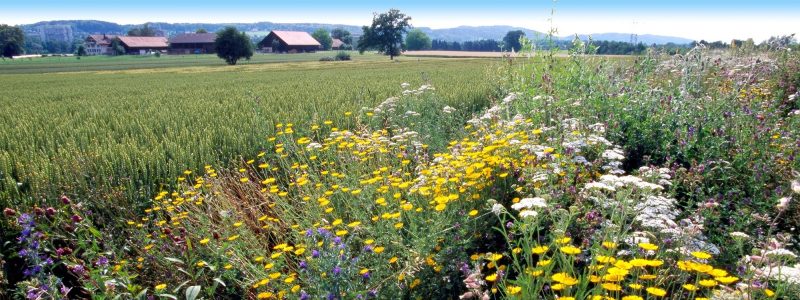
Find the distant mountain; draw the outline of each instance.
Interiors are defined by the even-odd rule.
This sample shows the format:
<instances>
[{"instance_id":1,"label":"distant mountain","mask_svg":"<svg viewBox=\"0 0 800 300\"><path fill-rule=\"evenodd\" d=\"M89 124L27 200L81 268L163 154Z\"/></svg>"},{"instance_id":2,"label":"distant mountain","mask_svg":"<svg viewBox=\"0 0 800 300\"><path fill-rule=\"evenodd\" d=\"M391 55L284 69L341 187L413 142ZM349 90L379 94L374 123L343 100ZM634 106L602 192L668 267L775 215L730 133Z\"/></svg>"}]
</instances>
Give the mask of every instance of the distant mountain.
<instances>
[{"instance_id":1,"label":"distant mountain","mask_svg":"<svg viewBox=\"0 0 800 300\"><path fill-rule=\"evenodd\" d=\"M154 22L149 25L161 34L167 36L188 32L193 32L201 28L205 29L210 32L215 32L227 26L233 26L253 36L259 37L264 36L271 30L287 30L312 32L320 28L328 29L341 28L349 31L356 36L361 34L361 26L315 23L277 23L269 22L247 23L170 23ZM71 42L82 39L89 34L125 34L130 29L142 26L142 24L120 24L109 22L93 20L63 20L40 22L21 26L27 34L41 37L42 41L53 40L59 40L63 42ZM508 31L521 30L530 38L545 37L544 33L525 28L508 26L460 26L455 28L439 29L433 29L426 27L416 27L429 35L431 39L460 42L487 39L502 40ZM652 35L637 35L637 41L647 44L662 44L670 42L680 44L689 43L693 40L683 38ZM630 34L620 33L579 34L580 39L585 39L589 36L596 40L622 41L627 42L631 40ZM574 36L567 36L559 38L565 40L571 40Z\"/></svg>"},{"instance_id":2,"label":"distant mountain","mask_svg":"<svg viewBox=\"0 0 800 300\"><path fill-rule=\"evenodd\" d=\"M436 39L454 42L459 42L481 40L491 39L496 40L501 40L510 31L521 30L530 38L541 37L545 35L540 32L520 27L504 26L460 26L455 28L439 29L432 29L425 27L416 27L426 33L431 39Z\"/></svg>"},{"instance_id":3,"label":"distant mountain","mask_svg":"<svg viewBox=\"0 0 800 300\"><path fill-rule=\"evenodd\" d=\"M684 38L676 37L645 34L641 35L637 35L633 36L635 41L646 45L657 44L665 44L669 43L680 44L688 44L694 41L693 40ZM579 38L586 41L590 35L593 40L615 41L622 42L629 42L633 39L630 33L596 33L592 34L578 34ZM574 35L562 37L565 40L573 40Z\"/></svg>"}]
</instances>

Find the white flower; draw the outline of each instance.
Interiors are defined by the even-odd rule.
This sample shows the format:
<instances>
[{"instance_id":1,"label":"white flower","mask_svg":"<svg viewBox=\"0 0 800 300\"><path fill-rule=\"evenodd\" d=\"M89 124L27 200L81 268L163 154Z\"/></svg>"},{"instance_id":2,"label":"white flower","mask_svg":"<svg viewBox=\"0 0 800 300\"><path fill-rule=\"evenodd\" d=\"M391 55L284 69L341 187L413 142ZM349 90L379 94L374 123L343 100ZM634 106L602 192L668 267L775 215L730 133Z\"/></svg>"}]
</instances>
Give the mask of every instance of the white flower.
<instances>
[{"instance_id":1,"label":"white flower","mask_svg":"<svg viewBox=\"0 0 800 300\"><path fill-rule=\"evenodd\" d=\"M602 157L607 159L614 160L624 160L624 156L622 150L618 149L615 149L611 150L605 150L602 155Z\"/></svg>"},{"instance_id":2,"label":"white flower","mask_svg":"<svg viewBox=\"0 0 800 300\"><path fill-rule=\"evenodd\" d=\"M518 96L518 94L516 93L511 93L505 97L502 101L504 103L509 103L515 100Z\"/></svg>"},{"instance_id":3,"label":"white flower","mask_svg":"<svg viewBox=\"0 0 800 300\"><path fill-rule=\"evenodd\" d=\"M308 150L310 150L322 148L322 145L318 143L314 142L310 143L306 146L307 151Z\"/></svg>"},{"instance_id":4,"label":"white flower","mask_svg":"<svg viewBox=\"0 0 800 300\"><path fill-rule=\"evenodd\" d=\"M530 218L534 218L539 214L535 211L531 210L522 210L520 213L520 217L525 218L532 217Z\"/></svg>"},{"instance_id":5,"label":"white flower","mask_svg":"<svg viewBox=\"0 0 800 300\"><path fill-rule=\"evenodd\" d=\"M800 194L800 180L795 180L791 182L791 188L794 193Z\"/></svg>"},{"instance_id":6,"label":"white flower","mask_svg":"<svg viewBox=\"0 0 800 300\"><path fill-rule=\"evenodd\" d=\"M750 236L742 232L738 232L739 231L735 232L731 232L729 235L734 238L737 238L746 239L750 238Z\"/></svg>"},{"instance_id":7,"label":"white flower","mask_svg":"<svg viewBox=\"0 0 800 300\"><path fill-rule=\"evenodd\" d=\"M450 114L456 111L456 109L452 107L448 106L446 106L443 108L443 112L449 114Z\"/></svg>"},{"instance_id":8,"label":"white flower","mask_svg":"<svg viewBox=\"0 0 800 300\"><path fill-rule=\"evenodd\" d=\"M776 249L768 251L764 253L765 256L783 258L790 258L792 259L797 258L797 255L790 251L782 248L778 248L780 249Z\"/></svg>"},{"instance_id":9,"label":"white flower","mask_svg":"<svg viewBox=\"0 0 800 300\"><path fill-rule=\"evenodd\" d=\"M494 203L496 204L493 204L491 210L495 215L499 215L505 211L505 210L504 206L498 203Z\"/></svg>"},{"instance_id":10,"label":"white flower","mask_svg":"<svg viewBox=\"0 0 800 300\"><path fill-rule=\"evenodd\" d=\"M785 210L788 206L791 199L792 198L787 197L783 197L783 198L778 199L778 203L776 207L780 210Z\"/></svg>"},{"instance_id":11,"label":"white flower","mask_svg":"<svg viewBox=\"0 0 800 300\"><path fill-rule=\"evenodd\" d=\"M521 199L518 203L512 205L511 207L516 210L521 211L525 209L530 209L535 207L538 208L546 208L547 204L545 199L538 197L533 198L525 198Z\"/></svg>"},{"instance_id":12,"label":"white flower","mask_svg":"<svg viewBox=\"0 0 800 300\"><path fill-rule=\"evenodd\" d=\"M408 83L402 83L401 86L401 88L406 89L410 87L410 84Z\"/></svg>"}]
</instances>

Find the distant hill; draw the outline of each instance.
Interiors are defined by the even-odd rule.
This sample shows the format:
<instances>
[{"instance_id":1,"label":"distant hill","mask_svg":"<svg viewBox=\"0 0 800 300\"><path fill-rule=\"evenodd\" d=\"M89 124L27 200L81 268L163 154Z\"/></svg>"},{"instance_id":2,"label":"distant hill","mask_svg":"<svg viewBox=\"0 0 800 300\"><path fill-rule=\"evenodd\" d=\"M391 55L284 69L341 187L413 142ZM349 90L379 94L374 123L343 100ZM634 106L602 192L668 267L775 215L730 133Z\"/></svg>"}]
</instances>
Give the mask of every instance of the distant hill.
<instances>
[{"instance_id":1,"label":"distant hill","mask_svg":"<svg viewBox=\"0 0 800 300\"><path fill-rule=\"evenodd\" d=\"M312 32L320 28L330 29L341 28L349 31L356 36L361 34L361 26L315 23L277 23L269 22L247 23L170 23L154 22L149 25L167 36L188 32L193 32L200 28L206 29L210 32L218 31L226 26L233 26L254 36L265 36L270 30L287 30ZM120 24L109 22L93 20L63 20L40 22L21 26L27 33L40 36L44 39L61 39L65 42L81 39L89 34L124 34L132 28L142 26L142 24ZM508 26L460 26L455 28L433 29L426 27L416 27L435 39L460 42L487 39L501 40L509 30L523 30L528 38L545 37L544 33L525 28ZM636 36L638 41L647 44L662 44L670 42L680 44L689 43L693 40L677 37L661 36L645 34ZM626 42L631 40L630 34L622 33L599 33L578 35L584 40L590 35L595 40L621 41ZM564 40L571 40L573 36L559 37Z\"/></svg>"},{"instance_id":2,"label":"distant hill","mask_svg":"<svg viewBox=\"0 0 800 300\"><path fill-rule=\"evenodd\" d=\"M431 39L436 39L454 42L474 41L476 40L489 39L500 40L510 31L521 30L530 38L534 38L538 36L544 36L544 34L540 32L520 27L504 26L460 26L455 28L439 29L432 29L425 27L419 27L417 28L428 34Z\"/></svg>"},{"instance_id":3,"label":"distant hill","mask_svg":"<svg viewBox=\"0 0 800 300\"><path fill-rule=\"evenodd\" d=\"M680 44L687 44L693 42L693 40L684 38L676 37L644 34L642 35L636 35L635 40L646 45L655 44L665 44L669 43ZM630 42L632 37L630 33L595 33L593 34L581 34L577 35L583 40L587 40L590 35L593 40L615 41L622 42ZM566 40L572 40L575 35L562 37Z\"/></svg>"}]
</instances>

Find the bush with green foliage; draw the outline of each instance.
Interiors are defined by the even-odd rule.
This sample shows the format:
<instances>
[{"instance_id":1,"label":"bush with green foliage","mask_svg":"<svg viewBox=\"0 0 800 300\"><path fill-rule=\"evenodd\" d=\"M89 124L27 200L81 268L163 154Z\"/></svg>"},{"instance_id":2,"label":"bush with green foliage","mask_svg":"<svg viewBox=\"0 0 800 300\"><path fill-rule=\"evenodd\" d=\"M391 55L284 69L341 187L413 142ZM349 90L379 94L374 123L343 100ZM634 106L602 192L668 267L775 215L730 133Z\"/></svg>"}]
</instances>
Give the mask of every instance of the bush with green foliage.
<instances>
[{"instance_id":1,"label":"bush with green foliage","mask_svg":"<svg viewBox=\"0 0 800 300\"><path fill-rule=\"evenodd\" d=\"M336 54L335 59L338 61L347 61L351 60L351 57L349 53L344 51L340 51Z\"/></svg>"},{"instance_id":2,"label":"bush with green foliage","mask_svg":"<svg viewBox=\"0 0 800 300\"><path fill-rule=\"evenodd\" d=\"M225 60L230 65L234 65L242 58L250 60L254 52L254 47L246 33L240 32L234 27L226 27L226 28L217 33L217 37L215 41L215 49L217 56Z\"/></svg>"}]
</instances>

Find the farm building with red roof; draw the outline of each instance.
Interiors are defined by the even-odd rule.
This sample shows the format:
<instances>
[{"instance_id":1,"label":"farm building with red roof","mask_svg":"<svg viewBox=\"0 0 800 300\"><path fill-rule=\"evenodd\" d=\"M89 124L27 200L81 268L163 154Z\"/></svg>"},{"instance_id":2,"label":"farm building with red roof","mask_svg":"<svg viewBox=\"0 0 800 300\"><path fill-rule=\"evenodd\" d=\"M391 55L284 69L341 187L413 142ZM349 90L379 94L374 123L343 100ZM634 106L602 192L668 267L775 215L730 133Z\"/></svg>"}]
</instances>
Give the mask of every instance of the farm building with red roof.
<instances>
[{"instance_id":1,"label":"farm building with red roof","mask_svg":"<svg viewBox=\"0 0 800 300\"><path fill-rule=\"evenodd\" d=\"M314 52L320 48L321 44L306 32L286 31L271 31L258 45L258 47L266 52L273 52L280 53L285 52L289 53L308 52Z\"/></svg>"},{"instance_id":2,"label":"farm building with red roof","mask_svg":"<svg viewBox=\"0 0 800 300\"><path fill-rule=\"evenodd\" d=\"M124 36L120 36L116 38L120 41L120 44L124 47L127 54L145 54L150 52L159 51L166 51L169 47L168 42L166 37L140 37Z\"/></svg>"},{"instance_id":3,"label":"farm building with red roof","mask_svg":"<svg viewBox=\"0 0 800 300\"><path fill-rule=\"evenodd\" d=\"M198 54L215 53L215 41L217 36L216 33L188 33L186 34L182 34L172 37L169 41L169 54Z\"/></svg>"},{"instance_id":4,"label":"farm building with red roof","mask_svg":"<svg viewBox=\"0 0 800 300\"><path fill-rule=\"evenodd\" d=\"M118 36L114 35L97 34L93 35L89 35L84 41L84 46L88 55L110 55L114 53L111 47L112 41Z\"/></svg>"},{"instance_id":5,"label":"farm building with red roof","mask_svg":"<svg viewBox=\"0 0 800 300\"><path fill-rule=\"evenodd\" d=\"M330 47L334 50L342 50L340 49L344 46L344 42L339 39L334 38L333 40L332 38L332 47Z\"/></svg>"}]
</instances>

